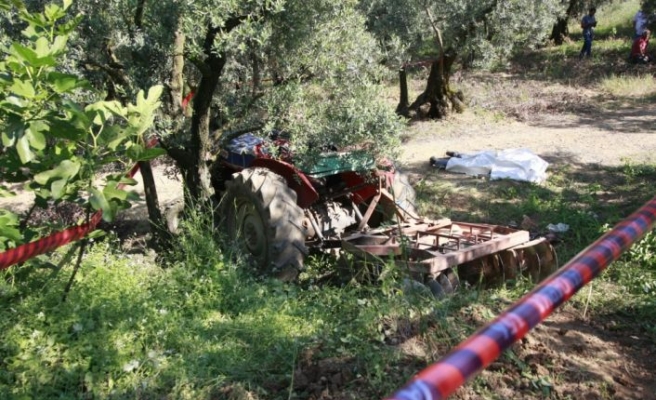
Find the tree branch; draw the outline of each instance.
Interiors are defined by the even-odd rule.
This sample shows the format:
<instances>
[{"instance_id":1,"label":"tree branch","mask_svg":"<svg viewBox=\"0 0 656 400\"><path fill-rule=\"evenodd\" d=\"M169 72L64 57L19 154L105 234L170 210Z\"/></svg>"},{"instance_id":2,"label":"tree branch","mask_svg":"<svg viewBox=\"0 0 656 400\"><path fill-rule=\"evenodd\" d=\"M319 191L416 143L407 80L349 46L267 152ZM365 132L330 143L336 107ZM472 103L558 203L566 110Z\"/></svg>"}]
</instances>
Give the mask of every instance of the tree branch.
<instances>
[{"instance_id":1,"label":"tree branch","mask_svg":"<svg viewBox=\"0 0 656 400\"><path fill-rule=\"evenodd\" d=\"M134 19L134 23L137 30L141 30L143 27L143 18L146 0L139 0L136 7L135 12Z\"/></svg>"}]
</instances>

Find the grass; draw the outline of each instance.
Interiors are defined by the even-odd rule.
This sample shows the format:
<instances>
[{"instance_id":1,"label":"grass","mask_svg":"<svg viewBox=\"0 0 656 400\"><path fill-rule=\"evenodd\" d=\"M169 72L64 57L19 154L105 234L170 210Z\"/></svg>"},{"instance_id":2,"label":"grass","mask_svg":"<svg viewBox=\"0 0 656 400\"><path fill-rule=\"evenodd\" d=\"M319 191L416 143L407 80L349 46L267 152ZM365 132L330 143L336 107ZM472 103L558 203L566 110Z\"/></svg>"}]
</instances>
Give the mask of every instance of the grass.
<instances>
[{"instance_id":1,"label":"grass","mask_svg":"<svg viewBox=\"0 0 656 400\"><path fill-rule=\"evenodd\" d=\"M381 398L401 386L407 378L450 348L531 288L532 283L523 280L490 290L469 289L439 302L424 293L401 293L403 276L393 269L378 283L365 285L354 282L338 285L323 284L315 278L333 265L315 260L298 285L253 277L247 267L229 260L209 234L213 229L210 222L199 216L188 223L166 268L162 268L143 256L122 254L111 239L95 245L89 253L66 303L60 301L69 268L58 271L53 266L61 256L46 257L9 272L0 285L0 330L4 333L0 348L0 398L86 398L265 399L306 398L321 390L347 398ZM506 223L530 215L543 226L550 222L565 222L571 227L558 248L561 259L569 259L627 213L652 196L652 183L656 178L656 166L627 163L622 167L589 171L572 167L556 170L545 187L507 181L477 181L475 189L449 190L444 184L427 180L418 190L424 211L437 195L444 197L442 215L456 217L478 211L491 223ZM656 337L656 237L653 232L595 282L589 303L585 294L573 298L570 308L587 311L590 318L613 318L620 330ZM523 371L529 392L542 393L550 388L549 377L534 374L510 354L503 359ZM492 371L474 380L471 389L483 396L493 396ZM449 206L456 204L471 204L467 210ZM623 198L621 203L606 202L604 198ZM449 200L469 195L465 202Z\"/></svg>"},{"instance_id":2,"label":"grass","mask_svg":"<svg viewBox=\"0 0 656 400\"><path fill-rule=\"evenodd\" d=\"M316 362L327 359L339 365L336 370L354 383L361 381L364 387L354 387L357 393L379 398L392 391L409 375L408 365L390 344L404 341L406 336L426 333L428 326L444 326L440 320L458 300L437 303L428 295L401 296L399 284L388 282L394 289L384 294L379 287L365 285L327 286L319 287L306 277L300 285L286 284L273 280L252 278L249 269L227 260L207 235L209 222L198 218L188 225L168 268L163 269L146 259L119 253L111 241L97 244L86 257L75 285L66 302L60 300L68 276L63 269L54 275L50 263L42 259L12 271L0 287L0 328L4 335L0 348L0 398L173 398L177 399L230 398L230 393L244 392L257 398L287 398L294 389L294 379L320 381L318 374L337 373L328 367L316 372ZM431 338L433 346L448 347L465 336L473 327L453 336Z\"/></svg>"},{"instance_id":3,"label":"grass","mask_svg":"<svg viewBox=\"0 0 656 400\"><path fill-rule=\"evenodd\" d=\"M91 247L66 303L60 300L71 266L57 267L64 253L39 258L4 273L0 286L0 399L56 398L63 399L289 399L325 396L344 398L382 398L401 386L409 377L436 359L529 290L533 283L521 280L486 290L468 288L440 302L423 292L404 291L402 271L391 264L381 277L369 285L347 280L339 284L326 284L319 278L336 268L330 260L313 260L299 284L287 284L256 276L215 241L213 223L197 213L185 226L174 251L160 265L146 256L125 254L111 237ZM543 230L547 224L562 222L571 226L556 249L562 261L569 259L653 195L656 165L627 162L616 168L572 164L553 171L545 186L508 181L463 180L455 183L430 174L416 187L423 214L502 224L520 223L526 215ZM627 69L620 62L627 49L622 30L637 1L601 8L595 59L586 64L577 64L578 43L546 48L530 54L505 75L479 73L475 84L461 83L473 96L474 116L490 122L526 118L536 112L558 109L560 99L576 104L581 89L602 89L608 96L652 100L654 81L643 69ZM589 300L585 290L570 301L568 307L592 321L614 321L611 329L656 340L656 234L651 233L594 282ZM531 370L514 350L503 355L502 363L475 379L469 387L478 398L503 398L490 383L513 368L519 370L526 387L517 389L522 397L539 399L565 378ZM535 94L547 80L552 89L538 100ZM421 91L421 83L414 81L413 91Z\"/></svg>"},{"instance_id":4,"label":"grass","mask_svg":"<svg viewBox=\"0 0 656 400\"><path fill-rule=\"evenodd\" d=\"M614 74L602 79L599 85L600 90L608 93L612 96L639 99L648 99L654 97L656 94L656 81L653 76L649 75L628 76L614 75Z\"/></svg>"},{"instance_id":5,"label":"grass","mask_svg":"<svg viewBox=\"0 0 656 400\"><path fill-rule=\"evenodd\" d=\"M598 7L596 17L598 24L595 30L595 34L598 40L612 39L618 37L633 37L633 29L632 20L637 11L640 9L640 0L628 0L630 1L612 2ZM572 35L581 35L580 18L579 21L572 21L569 28Z\"/></svg>"}]
</instances>

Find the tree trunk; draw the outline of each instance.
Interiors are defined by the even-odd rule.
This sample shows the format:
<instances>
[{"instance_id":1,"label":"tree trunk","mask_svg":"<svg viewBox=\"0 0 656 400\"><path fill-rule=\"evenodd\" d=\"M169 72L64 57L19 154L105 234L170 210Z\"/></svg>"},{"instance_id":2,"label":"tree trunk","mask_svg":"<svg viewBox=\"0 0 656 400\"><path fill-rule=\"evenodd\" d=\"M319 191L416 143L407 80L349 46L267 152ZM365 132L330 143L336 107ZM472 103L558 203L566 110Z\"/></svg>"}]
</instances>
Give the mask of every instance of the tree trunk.
<instances>
[{"instance_id":1,"label":"tree trunk","mask_svg":"<svg viewBox=\"0 0 656 400\"><path fill-rule=\"evenodd\" d=\"M421 118L441 119L446 117L452 111L460 112L464 111L463 96L461 92L453 92L450 88L449 82L452 66L456 58L455 54L450 55L445 55L432 64L426 88L410 106L411 114Z\"/></svg>"},{"instance_id":2,"label":"tree trunk","mask_svg":"<svg viewBox=\"0 0 656 400\"><path fill-rule=\"evenodd\" d=\"M217 86L225 64L224 53L217 54L213 53L206 61L208 68L200 80L194 99L193 108L194 112L191 123L191 137L190 150L193 155L191 170L182 173L191 201L205 200L209 199L212 193L208 163L211 149L210 136L210 108L213 94Z\"/></svg>"},{"instance_id":3,"label":"tree trunk","mask_svg":"<svg viewBox=\"0 0 656 400\"><path fill-rule=\"evenodd\" d=\"M210 133L211 101L226 64L226 51L217 52L214 48L214 41L219 33L227 33L239 26L247 18L244 16L230 17L223 27L208 26L204 42L204 52L206 57L202 65L200 65L202 76L194 96L193 113L191 124L191 141L189 150L192 155L191 168L185 169L181 168L187 191L186 192L192 202L196 202L200 200L209 200L213 192L211 183L210 170L208 164L211 151Z\"/></svg>"},{"instance_id":4,"label":"tree trunk","mask_svg":"<svg viewBox=\"0 0 656 400\"><path fill-rule=\"evenodd\" d=\"M549 40L553 40L556 45L561 45L564 43L564 39L569 36L568 21L572 18L576 17L577 11L579 8L579 0L563 0L563 2L568 4L566 12L564 17L559 17L553 27L551 35Z\"/></svg>"},{"instance_id":5,"label":"tree trunk","mask_svg":"<svg viewBox=\"0 0 656 400\"><path fill-rule=\"evenodd\" d=\"M561 45L564 43L564 39L569 36L568 23L568 17L558 18L557 22L554 24L550 38L550 40L553 40L556 45Z\"/></svg>"},{"instance_id":6,"label":"tree trunk","mask_svg":"<svg viewBox=\"0 0 656 400\"><path fill-rule=\"evenodd\" d=\"M176 117L180 115L182 111L183 92L184 84L184 78L183 74L184 68L184 52L186 37L183 31L182 22L180 19L178 29L176 30L174 39L170 89L171 95L171 104L169 104L169 114Z\"/></svg>"},{"instance_id":7,"label":"tree trunk","mask_svg":"<svg viewBox=\"0 0 656 400\"><path fill-rule=\"evenodd\" d=\"M157 250L164 250L170 248L170 242L171 234L167 229L159 207L158 197L154 178L150 162L148 161L141 161L139 164L140 170L143 180L145 195L149 218L150 229L153 235L153 242Z\"/></svg>"},{"instance_id":8,"label":"tree trunk","mask_svg":"<svg viewBox=\"0 0 656 400\"><path fill-rule=\"evenodd\" d=\"M143 26L143 18L146 0L139 0L135 9L134 22L134 24L137 30L141 30Z\"/></svg>"},{"instance_id":9,"label":"tree trunk","mask_svg":"<svg viewBox=\"0 0 656 400\"><path fill-rule=\"evenodd\" d=\"M453 108L458 112L464 111L463 97L462 92L455 93L451 91L449 83L452 66L456 59L457 55L455 52L445 49L441 31L435 21L429 8L424 4L425 10L435 35L436 42L439 52L439 57L437 61L432 63L426 89L415 101L410 107L413 112L421 118L441 119L446 117Z\"/></svg>"},{"instance_id":10,"label":"tree trunk","mask_svg":"<svg viewBox=\"0 0 656 400\"><path fill-rule=\"evenodd\" d=\"M142 161L138 163L143 180L145 197L149 218L150 229L153 236L153 243L155 248L159 250L169 249L171 234L167 229L159 206L159 202L155 182L151 165L149 161ZM139 31L143 29L143 22L146 0L138 0L134 16L134 25L136 30ZM140 53L134 52L133 57L140 57ZM133 30L132 35L135 35Z\"/></svg>"},{"instance_id":11,"label":"tree trunk","mask_svg":"<svg viewBox=\"0 0 656 400\"><path fill-rule=\"evenodd\" d=\"M405 117L409 117L409 99L407 81L407 75L406 70L403 65L399 71L400 92L400 96L399 103L396 109L397 114Z\"/></svg>"},{"instance_id":12,"label":"tree trunk","mask_svg":"<svg viewBox=\"0 0 656 400\"><path fill-rule=\"evenodd\" d=\"M255 98L261 90L261 65L260 59L254 49L251 56L252 62L252 72L253 76L251 96Z\"/></svg>"}]
</instances>

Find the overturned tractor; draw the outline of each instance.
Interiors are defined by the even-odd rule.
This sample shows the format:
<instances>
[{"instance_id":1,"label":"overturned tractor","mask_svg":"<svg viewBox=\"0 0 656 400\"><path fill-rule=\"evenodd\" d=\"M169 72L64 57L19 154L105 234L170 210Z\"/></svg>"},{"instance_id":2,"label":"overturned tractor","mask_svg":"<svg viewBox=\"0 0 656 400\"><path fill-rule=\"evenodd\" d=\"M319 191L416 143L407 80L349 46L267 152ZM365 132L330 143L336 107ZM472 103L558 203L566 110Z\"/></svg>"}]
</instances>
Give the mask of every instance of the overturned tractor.
<instances>
[{"instance_id":1,"label":"overturned tractor","mask_svg":"<svg viewBox=\"0 0 656 400\"><path fill-rule=\"evenodd\" d=\"M356 262L371 263L392 261L407 268L410 276L428 286L435 295L452 292L463 278L471 283L498 281L526 273L538 281L556 269L556 258L552 246L544 238L532 239L526 231L501 226L426 219L418 216L414 205L415 194L406 177L392 163L386 162L379 166L363 152L323 152L314 162L312 166L300 169L294 163L285 141L261 138L248 134L231 140L221 151L214 173L214 187L221 197L219 212L226 235L235 241L255 266L284 280L294 280L302 269L305 257L312 251L327 251L337 249L351 254ZM270 151L269 146L277 146L276 151Z\"/></svg>"}]
</instances>

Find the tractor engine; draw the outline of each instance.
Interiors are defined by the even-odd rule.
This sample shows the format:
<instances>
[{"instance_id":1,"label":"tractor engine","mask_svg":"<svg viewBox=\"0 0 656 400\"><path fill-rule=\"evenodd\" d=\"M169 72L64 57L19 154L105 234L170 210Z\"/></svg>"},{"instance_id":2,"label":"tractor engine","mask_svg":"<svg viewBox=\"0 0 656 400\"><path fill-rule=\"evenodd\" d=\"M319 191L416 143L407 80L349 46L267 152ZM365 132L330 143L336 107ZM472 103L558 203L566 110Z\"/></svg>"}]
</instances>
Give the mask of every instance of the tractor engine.
<instances>
[{"instance_id":1,"label":"tractor engine","mask_svg":"<svg viewBox=\"0 0 656 400\"><path fill-rule=\"evenodd\" d=\"M310 224L303 224L312 228L308 230L308 237L312 239L317 238L340 238L348 228L359 222L358 215L352 206L347 207L336 201L330 201L317 204L306 210L306 218Z\"/></svg>"}]
</instances>

